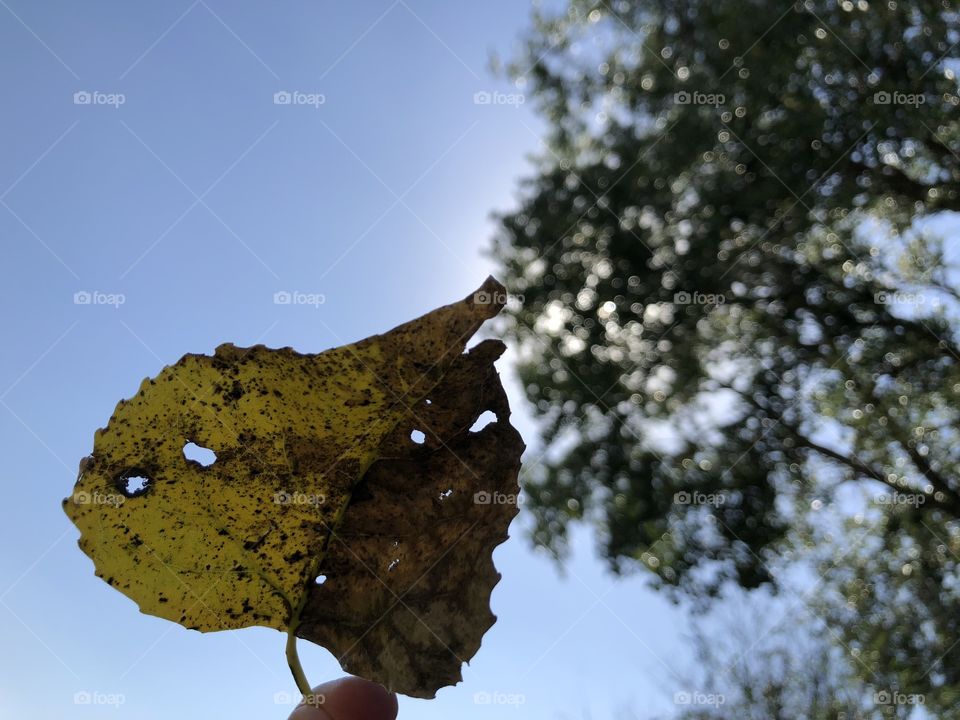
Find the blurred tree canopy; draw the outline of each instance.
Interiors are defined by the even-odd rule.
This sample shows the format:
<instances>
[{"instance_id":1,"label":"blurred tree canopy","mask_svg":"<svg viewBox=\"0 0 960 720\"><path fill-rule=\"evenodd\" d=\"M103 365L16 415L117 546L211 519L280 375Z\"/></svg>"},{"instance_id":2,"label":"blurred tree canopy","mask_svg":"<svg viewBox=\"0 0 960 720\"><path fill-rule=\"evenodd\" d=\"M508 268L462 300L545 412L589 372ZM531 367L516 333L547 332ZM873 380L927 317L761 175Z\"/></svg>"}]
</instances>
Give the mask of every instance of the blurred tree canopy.
<instances>
[{"instance_id":1,"label":"blurred tree canopy","mask_svg":"<svg viewBox=\"0 0 960 720\"><path fill-rule=\"evenodd\" d=\"M558 12L539 11L510 72L550 126L536 174L522 184L517 210L503 216L494 248L513 298L509 329L521 350L520 375L541 423L545 452L524 478L536 541L562 555L570 522L591 522L614 570L645 567L675 596L711 598L730 581L748 589L774 581L774 561L818 541L817 518L839 507L851 522L825 566L849 568L831 575L838 600L832 614L871 672L899 671L915 657L924 664L911 680L922 686L960 683L960 663L942 660L960 634L957 562L960 552L958 273L960 258L960 114L957 77L960 21L956 4L944 1L814 0L793 4L746 0L571 0ZM897 605L909 596L924 608L909 628L895 629Z\"/></svg>"},{"instance_id":2,"label":"blurred tree canopy","mask_svg":"<svg viewBox=\"0 0 960 720\"><path fill-rule=\"evenodd\" d=\"M908 717L914 706L907 702L894 703L891 691L872 687L860 679L842 645L831 638L822 621L808 612L778 617L769 598L753 598L737 592L736 607L729 606L717 619L726 630L720 637L695 625L691 637L695 659L691 672L678 684L672 675L665 678L664 685L680 688L672 694L677 711L668 717L674 720L880 720Z\"/></svg>"}]
</instances>

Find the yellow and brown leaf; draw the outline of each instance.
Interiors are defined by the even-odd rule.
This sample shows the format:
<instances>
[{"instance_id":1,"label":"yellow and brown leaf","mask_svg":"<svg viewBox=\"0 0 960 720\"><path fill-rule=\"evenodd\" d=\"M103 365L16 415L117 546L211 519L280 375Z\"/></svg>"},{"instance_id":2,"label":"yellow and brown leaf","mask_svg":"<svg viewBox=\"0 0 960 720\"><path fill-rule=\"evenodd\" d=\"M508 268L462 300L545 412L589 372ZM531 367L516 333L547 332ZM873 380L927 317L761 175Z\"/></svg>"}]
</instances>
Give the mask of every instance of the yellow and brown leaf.
<instances>
[{"instance_id":1,"label":"yellow and brown leaf","mask_svg":"<svg viewBox=\"0 0 960 720\"><path fill-rule=\"evenodd\" d=\"M509 406L493 363L505 349L501 341L487 340L463 352L473 333L502 307L503 287L490 277L477 292L378 336L316 354L301 354L289 349L218 347L213 356L189 355L143 382L135 397L120 402L106 427L96 432L92 456L84 458L73 495L64 501L64 510L81 531L80 548L95 561L96 574L135 601L142 611L206 632L260 625L288 631L329 648L348 671L381 682L394 691L431 698L438 688L459 681L462 662L471 659L494 619L488 603L498 576L491 557L516 513L517 477L524 442L509 422ZM183 456L187 442L214 450L217 459L206 467ZM496 414L496 420L475 433L469 428L486 409ZM132 477L144 478L143 487L132 490Z\"/></svg>"}]
</instances>

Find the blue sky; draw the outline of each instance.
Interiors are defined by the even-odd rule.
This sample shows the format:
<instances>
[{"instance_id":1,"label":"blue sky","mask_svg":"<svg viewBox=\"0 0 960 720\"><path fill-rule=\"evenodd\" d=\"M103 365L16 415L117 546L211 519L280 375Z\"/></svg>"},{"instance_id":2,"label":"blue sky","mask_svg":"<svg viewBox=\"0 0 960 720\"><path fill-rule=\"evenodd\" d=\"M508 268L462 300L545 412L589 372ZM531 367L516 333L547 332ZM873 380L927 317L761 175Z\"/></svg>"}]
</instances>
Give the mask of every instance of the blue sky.
<instances>
[{"instance_id":1,"label":"blue sky","mask_svg":"<svg viewBox=\"0 0 960 720\"><path fill-rule=\"evenodd\" d=\"M542 125L514 87L487 70L491 51L509 55L531 11L527 4L506 0L485 2L229 3L219 0L155 4L0 1L0 82L5 100L0 107L0 238L3 244L2 323L5 350L0 358L0 430L3 440L0 578L0 717L52 718L286 717L291 708L275 703L275 695L296 692L283 658L283 635L265 628L204 635L139 613L134 603L96 578L59 503L71 491L80 458L91 451L94 432L141 381L188 352L210 353L222 341L318 351L375 334L471 292L494 267L484 253L495 229L489 213L511 208L518 179L532 169L525 155L539 150ZM598 562L587 532L575 533L576 553L563 574L522 537L522 516L494 557L504 577L492 596L498 619L459 686L442 690L432 702L401 698L401 718L604 718L630 708L640 717L671 708L673 692L683 687L685 616L645 588L641 579L612 580ZM300 642L306 672L314 684L342 674L329 652ZM538 457L530 420L514 382L509 384L517 424L529 442L528 463ZM322 305L276 305L272 297L282 291L323 295ZM475 703L477 692L522 697L522 707ZM75 693L88 693L90 705L75 704Z\"/></svg>"}]
</instances>

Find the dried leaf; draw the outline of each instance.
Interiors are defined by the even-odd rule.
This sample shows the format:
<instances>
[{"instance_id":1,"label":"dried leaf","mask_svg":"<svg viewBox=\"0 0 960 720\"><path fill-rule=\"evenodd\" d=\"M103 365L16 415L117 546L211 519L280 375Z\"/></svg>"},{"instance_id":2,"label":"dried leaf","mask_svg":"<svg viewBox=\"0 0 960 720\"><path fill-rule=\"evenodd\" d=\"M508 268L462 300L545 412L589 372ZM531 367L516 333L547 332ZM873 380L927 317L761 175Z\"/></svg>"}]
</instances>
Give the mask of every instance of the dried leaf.
<instances>
[{"instance_id":1,"label":"dried leaf","mask_svg":"<svg viewBox=\"0 0 960 720\"><path fill-rule=\"evenodd\" d=\"M507 538L507 527L516 513L517 475L524 442L509 424L509 405L493 363L505 349L501 342L488 339L465 353L465 345L482 323L502 308L503 287L490 277L476 293L378 336L318 354L300 354L289 348L219 346L212 357L190 354L143 382L136 396L119 403L107 426L97 431L92 455L83 460L73 496L64 500L64 510L81 531L79 546L94 561L97 575L135 601L143 611L204 632L260 625L288 631L331 649L347 671L381 682L394 691L431 698L439 687L459 681L462 662L471 659L495 619L489 608L490 593L499 578L492 561L492 549ZM183 455L188 442L214 450L216 461L206 466ZM498 419L475 433L468 429L486 409Z\"/></svg>"}]
</instances>

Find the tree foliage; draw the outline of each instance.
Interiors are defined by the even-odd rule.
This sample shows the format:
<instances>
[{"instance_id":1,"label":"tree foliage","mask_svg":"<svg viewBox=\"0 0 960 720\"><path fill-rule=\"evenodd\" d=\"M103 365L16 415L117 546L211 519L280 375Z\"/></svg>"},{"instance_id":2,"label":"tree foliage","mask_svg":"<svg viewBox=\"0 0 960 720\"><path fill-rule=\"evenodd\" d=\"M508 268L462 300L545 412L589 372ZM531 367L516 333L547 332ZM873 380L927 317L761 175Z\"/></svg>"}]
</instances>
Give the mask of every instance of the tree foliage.
<instances>
[{"instance_id":1,"label":"tree foliage","mask_svg":"<svg viewBox=\"0 0 960 720\"><path fill-rule=\"evenodd\" d=\"M708 590L730 576L751 587L770 579L760 559L791 527L796 500L807 500L812 464L829 464L845 480L868 480L898 491L913 486L928 497L921 512L960 518L954 407L960 387L957 341L950 317L950 253L936 227L921 220L960 207L956 79L945 60L960 37L957 13L948 2L809 2L794 6L762 2L618 2L611 6L574 0L560 17L540 17L515 68L551 123L550 146L536 176L525 182L518 210L505 216L495 250L509 276L508 290L525 298L512 315L512 330L525 346L521 377L543 423L543 438L552 451L527 481L541 541L561 550L567 521L587 517L597 521L610 560L619 567L639 561L656 570L664 582ZM724 504L675 503L683 492L724 493ZM692 571L707 560L723 560L724 571L705 578Z\"/></svg>"},{"instance_id":2,"label":"tree foliage","mask_svg":"<svg viewBox=\"0 0 960 720\"><path fill-rule=\"evenodd\" d=\"M773 582L772 563L816 535L817 517L832 509L853 516L865 502L874 552L865 556L837 541L830 566L850 565L836 581L835 614L848 642L872 656L868 673L891 671L894 679L913 659L927 663L908 680L926 687L958 680L942 658L956 638L956 523L960 518L958 411L960 395L956 214L960 209L960 132L956 65L960 20L955 4L943 1L812 0L791 4L744 0L620 0L609 3L570 0L559 14L540 12L511 71L550 125L548 141L535 175L523 183L516 210L504 216L494 250L514 295L510 330L521 343L521 380L541 422L545 454L524 479L537 540L562 555L570 522L592 522L613 569L647 568L674 595L713 598L728 581L749 589ZM934 643L898 625L907 596L918 603Z\"/></svg>"},{"instance_id":3,"label":"tree foliage","mask_svg":"<svg viewBox=\"0 0 960 720\"><path fill-rule=\"evenodd\" d=\"M830 634L822 621L808 612L791 611L789 604L780 604L768 597L747 597L741 592L730 599L737 601L711 617L726 630L722 633L704 631L703 624L696 625L691 637L695 659L691 673L683 679L682 688L672 694L677 712L670 716L674 720L858 720L882 720L907 717L914 708L906 703L895 704L889 691L873 688L857 676L853 660ZM668 678L667 683L677 687L675 678Z\"/></svg>"}]
</instances>

